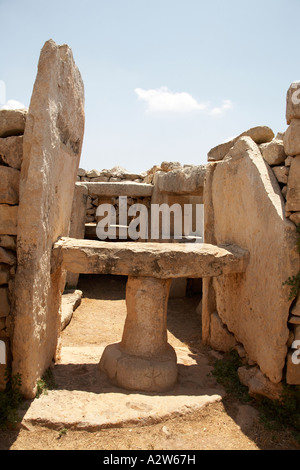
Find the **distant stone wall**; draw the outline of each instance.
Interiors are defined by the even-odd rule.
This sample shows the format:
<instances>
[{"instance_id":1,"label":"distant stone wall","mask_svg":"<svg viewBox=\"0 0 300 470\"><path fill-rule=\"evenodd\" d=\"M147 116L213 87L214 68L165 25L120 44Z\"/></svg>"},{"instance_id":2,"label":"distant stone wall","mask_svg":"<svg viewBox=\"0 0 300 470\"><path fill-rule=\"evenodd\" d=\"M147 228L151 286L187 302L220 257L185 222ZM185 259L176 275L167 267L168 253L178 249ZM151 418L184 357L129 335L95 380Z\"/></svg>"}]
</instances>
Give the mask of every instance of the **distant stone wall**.
<instances>
[{"instance_id":1,"label":"distant stone wall","mask_svg":"<svg viewBox=\"0 0 300 470\"><path fill-rule=\"evenodd\" d=\"M168 162L164 161L159 165L154 165L151 169L139 174L133 174L120 167L115 167L110 170L93 170L87 171L81 168L78 169L77 178L77 182L104 183L115 183L126 182L151 184L155 189L155 203L160 204L164 202L170 203L169 199L166 195L178 195L177 199L173 197L173 203L180 202L188 203L189 201L185 196L198 196L197 203L203 203L198 199L203 193L203 189L205 173L205 165L182 165L178 162ZM117 196L107 197L100 197L95 194L89 194L87 202L86 219L87 224L97 223L96 216L97 207L101 204L112 204L116 210L118 219L119 205L119 200ZM128 208L134 204L142 204L149 208L153 197L139 197L133 192L131 196L127 197L127 202ZM129 218L128 223L131 223Z\"/></svg>"},{"instance_id":2,"label":"distant stone wall","mask_svg":"<svg viewBox=\"0 0 300 470\"><path fill-rule=\"evenodd\" d=\"M27 110L1 110L0 113L0 338L3 354L2 360L0 366L0 390L5 389L4 373L5 375L6 364L10 362L11 356L12 322L11 305L17 261L16 250L17 218L19 202L19 190L20 174L23 152L23 136L27 114Z\"/></svg>"}]
</instances>

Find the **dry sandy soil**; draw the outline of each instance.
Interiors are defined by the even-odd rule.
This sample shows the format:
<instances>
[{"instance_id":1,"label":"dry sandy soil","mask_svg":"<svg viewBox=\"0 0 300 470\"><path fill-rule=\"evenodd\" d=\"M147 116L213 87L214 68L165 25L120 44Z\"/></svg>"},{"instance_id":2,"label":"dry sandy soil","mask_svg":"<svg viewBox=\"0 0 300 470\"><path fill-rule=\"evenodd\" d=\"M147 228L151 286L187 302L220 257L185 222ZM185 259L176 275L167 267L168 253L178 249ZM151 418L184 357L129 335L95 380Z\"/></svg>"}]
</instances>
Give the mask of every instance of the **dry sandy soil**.
<instances>
[{"instance_id":1,"label":"dry sandy soil","mask_svg":"<svg viewBox=\"0 0 300 470\"><path fill-rule=\"evenodd\" d=\"M289 431L282 432L268 431L260 421L255 406L242 403L227 395L222 400L208 405L201 409L182 416L175 415L158 423L142 426L130 426L89 431L65 429L60 430L39 426L28 429L9 430L0 433L0 450L178 450L300 450ZM80 307L75 311L71 324L62 332L62 345L79 345L87 347L101 341L107 344L120 340L126 313L125 298L126 278L106 276L82 276L78 287L84 294ZM174 346L184 346L207 355L209 361L213 364L213 354L201 344L201 319L195 310L199 302L199 295L194 295L183 298L169 300L168 315L168 333L170 343Z\"/></svg>"}]
</instances>

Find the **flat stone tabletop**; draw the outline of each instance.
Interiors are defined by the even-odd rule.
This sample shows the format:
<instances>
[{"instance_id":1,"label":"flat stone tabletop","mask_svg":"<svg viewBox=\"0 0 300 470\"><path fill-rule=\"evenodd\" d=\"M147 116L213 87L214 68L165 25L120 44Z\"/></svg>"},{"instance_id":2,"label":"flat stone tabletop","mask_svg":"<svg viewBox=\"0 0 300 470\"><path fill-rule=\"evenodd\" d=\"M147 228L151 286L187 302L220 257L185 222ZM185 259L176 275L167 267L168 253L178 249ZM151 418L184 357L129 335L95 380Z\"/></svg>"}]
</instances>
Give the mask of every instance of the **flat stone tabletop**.
<instances>
[{"instance_id":1,"label":"flat stone tabletop","mask_svg":"<svg viewBox=\"0 0 300 470\"><path fill-rule=\"evenodd\" d=\"M126 275L139 277L146 276L164 279L187 277L196 278L218 276L222 274L239 273L246 271L249 255L247 251L234 245L226 245L218 246L200 243L168 243L122 242L111 242L92 240L82 240L70 238L62 238L54 244L52 255L52 269L62 264L64 269L72 273Z\"/></svg>"}]
</instances>

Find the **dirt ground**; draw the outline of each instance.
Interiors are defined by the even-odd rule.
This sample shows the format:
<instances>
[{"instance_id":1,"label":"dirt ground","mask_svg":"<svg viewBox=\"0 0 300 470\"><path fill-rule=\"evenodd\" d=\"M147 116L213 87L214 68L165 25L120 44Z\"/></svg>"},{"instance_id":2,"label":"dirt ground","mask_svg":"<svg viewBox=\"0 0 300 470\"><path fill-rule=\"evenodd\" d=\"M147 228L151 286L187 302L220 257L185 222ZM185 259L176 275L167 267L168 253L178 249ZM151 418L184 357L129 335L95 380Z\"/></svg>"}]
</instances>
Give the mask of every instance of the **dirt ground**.
<instances>
[{"instance_id":1,"label":"dirt ground","mask_svg":"<svg viewBox=\"0 0 300 470\"><path fill-rule=\"evenodd\" d=\"M161 422L145 426L134 426L117 428L101 429L92 432L67 429L56 430L38 426L30 430L20 428L0 432L0 450L171 450L300 450L289 431L281 432L267 430L260 421L256 407L241 403L228 395L223 400L209 405L201 409L182 416L174 416ZM71 324L62 332L62 346L87 346L97 344L108 344L120 340L126 315L125 294L126 278L109 276L81 276L78 288L82 290L84 295L80 307L75 311ZM208 356L213 363L213 354L201 344L201 317L195 312L200 298L199 293L182 298L169 299L168 314L168 340L174 347L183 345L189 347L191 351L200 351Z\"/></svg>"}]
</instances>

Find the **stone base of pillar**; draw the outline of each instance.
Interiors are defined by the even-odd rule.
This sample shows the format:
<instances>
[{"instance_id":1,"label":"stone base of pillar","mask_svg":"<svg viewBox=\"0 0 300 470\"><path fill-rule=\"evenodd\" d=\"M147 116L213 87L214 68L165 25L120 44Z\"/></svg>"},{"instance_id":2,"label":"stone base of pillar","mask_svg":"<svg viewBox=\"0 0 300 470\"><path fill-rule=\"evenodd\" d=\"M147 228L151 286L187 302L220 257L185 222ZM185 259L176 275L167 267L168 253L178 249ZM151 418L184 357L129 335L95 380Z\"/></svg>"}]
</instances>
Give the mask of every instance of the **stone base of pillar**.
<instances>
[{"instance_id":1,"label":"stone base of pillar","mask_svg":"<svg viewBox=\"0 0 300 470\"><path fill-rule=\"evenodd\" d=\"M122 350L120 343L116 343L107 346L104 351L99 364L100 370L106 373L111 383L127 390L131 390L149 392L165 392L173 388L176 383L178 374L177 363L177 359L175 351L171 345L167 344L164 352L158 356L146 357L131 355Z\"/></svg>"}]
</instances>

